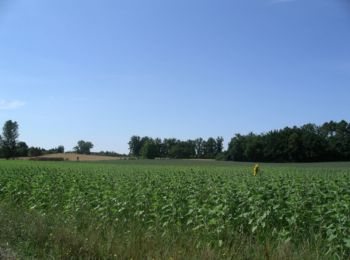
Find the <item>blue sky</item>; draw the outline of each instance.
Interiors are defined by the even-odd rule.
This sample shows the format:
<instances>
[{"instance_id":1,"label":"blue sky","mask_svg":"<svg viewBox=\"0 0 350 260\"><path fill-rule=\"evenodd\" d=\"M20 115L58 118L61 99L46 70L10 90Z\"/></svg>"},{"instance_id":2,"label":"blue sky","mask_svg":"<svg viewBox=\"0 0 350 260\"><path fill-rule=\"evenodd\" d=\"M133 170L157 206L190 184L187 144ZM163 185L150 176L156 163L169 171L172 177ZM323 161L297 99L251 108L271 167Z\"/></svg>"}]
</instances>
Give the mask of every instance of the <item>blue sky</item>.
<instances>
[{"instance_id":1,"label":"blue sky","mask_svg":"<svg viewBox=\"0 0 350 260\"><path fill-rule=\"evenodd\" d=\"M127 142L132 135L160 137L174 137L182 139L215 136L223 136L227 142L236 133L260 132L311 122L319 124L329 120L349 120L350 102L350 5L344 0L151 0L104 0L98 1L84 0L62 0L58 1L36 0L0 0L0 124L9 119L19 121L21 138L30 145L48 148L63 144L68 151L81 139L92 141L95 145L95 150L112 150L120 152L128 152Z\"/></svg>"}]
</instances>

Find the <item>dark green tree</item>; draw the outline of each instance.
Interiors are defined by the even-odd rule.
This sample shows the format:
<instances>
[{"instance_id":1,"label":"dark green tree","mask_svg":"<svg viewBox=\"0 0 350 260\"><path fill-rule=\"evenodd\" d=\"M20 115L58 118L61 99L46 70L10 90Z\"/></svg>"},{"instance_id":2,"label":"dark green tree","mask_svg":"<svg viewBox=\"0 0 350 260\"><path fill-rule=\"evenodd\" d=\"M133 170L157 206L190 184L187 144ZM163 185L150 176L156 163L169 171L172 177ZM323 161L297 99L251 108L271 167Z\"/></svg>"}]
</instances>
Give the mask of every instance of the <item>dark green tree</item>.
<instances>
[{"instance_id":1,"label":"dark green tree","mask_svg":"<svg viewBox=\"0 0 350 260\"><path fill-rule=\"evenodd\" d=\"M61 145L57 147L57 153L64 153L65 149L64 146Z\"/></svg>"},{"instance_id":2,"label":"dark green tree","mask_svg":"<svg viewBox=\"0 0 350 260\"><path fill-rule=\"evenodd\" d=\"M3 127L3 133L0 140L1 144L2 155L7 159L12 158L16 156L16 150L17 140L19 136L18 129L18 123L14 121L10 120L6 121Z\"/></svg>"},{"instance_id":3,"label":"dark green tree","mask_svg":"<svg viewBox=\"0 0 350 260\"><path fill-rule=\"evenodd\" d=\"M224 143L223 145L224 140L223 137L217 137L216 140L216 154L222 153L224 148Z\"/></svg>"},{"instance_id":4,"label":"dark green tree","mask_svg":"<svg viewBox=\"0 0 350 260\"><path fill-rule=\"evenodd\" d=\"M142 158L147 159L155 159L153 158L159 157L159 147L153 139L148 139L150 140L145 141L141 149L141 154Z\"/></svg>"},{"instance_id":5,"label":"dark green tree","mask_svg":"<svg viewBox=\"0 0 350 260\"><path fill-rule=\"evenodd\" d=\"M286 127L283 129L271 131L270 132L258 135L251 133L247 135L237 135L231 140L226 156L229 160L246 161L286 162L304 162L323 161L346 160L350 160L350 124L343 120L339 122L332 121L325 123L320 127L314 124L306 124L300 127Z\"/></svg>"},{"instance_id":6,"label":"dark green tree","mask_svg":"<svg viewBox=\"0 0 350 260\"><path fill-rule=\"evenodd\" d=\"M205 142L204 147L204 158L211 159L211 158L215 158L216 154L216 148L217 150L216 144L216 140L213 138L211 137Z\"/></svg>"},{"instance_id":7,"label":"dark green tree","mask_svg":"<svg viewBox=\"0 0 350 260\"><path fill-rule=\"evenodd\" d=\"M129 142L128 143L129 147L129 151L130 155L138 157L142 154L141 153L142 144L140 136L132 136Z\"/></svg>"},{"instance_id":8,"label":"dark green tree","mask_svg":"<svg viewBox=\"0 0 350 260\"><path fill-rule=\"evenodd\" d=\"M87 141L80 140L79 142L78 140L77 146L73 148L75 149L74 150L79 154L89 154L92 152L90 151L94 146L91 142Z\"/></svg>"},{"instance_id":9,"label":"dark green tree","mask_svg":"<svg viewBox=\"0 0 350 260\"><path fill-rule=\"evenodd\" d=\"M28 156L29 149L28 145L24 142L18 142L16 146L16 155L20 157L24 157Z\"/></svg>"},{"instance_id":10,"label":"dark green tree","mask_svg":"<svg viewBox=\"0 0 350 260\"><path fill-rule=\"evenodd\" d=\"M229 144L228 151L228 158L229 160L238 161L245 161L244 155L245 149L245 138L243 135L237 134L232 138Z\"/></svg>"},{"instance_id":11,"label":"dark green tree","mask_svg":"<svg viewBox=\"0 0 350 260\"><path fill-rule=\"evenodd\" d=\"M205 153L205 142L202 138L198 138L194 141L195 145L195 150L196 158L203 158Z\"/></svg>"},{"instance_id":12,"label":"dark green tree","mask_svg":"<svg viewBox=\"0 0 350 260\"><path fill-rule=\"evenodd\" d=\"M41 148L37 147L30 147L28 151L28 155L31 157L35 157L43 155L45 150Z\"/></svg>"},{"instance_id":13,"label":"dark green tree","mask_svg":"<svg viewBox=\"0 0 350 260\"><path fill-rule=\"evenodd\" d=\"M171 158L182 159L187 159L194 158L195 156L195 145L193 141L187 140L189 141L177 141L177 143L170 148L169 154Z\"/></svg>"},{"instance_id":14,"label":"dark green tree","mask_svg":"<svg viewBox=\"0 0 350 260\"><path fill-rule=\"evenodd\" d=\"M163 140L163 144L162 151L163 157L172 157L171 150L172 152L172 147L174 147L179 141L177 139L173 138L167 138Z\"/></svg>"}]
</instances>

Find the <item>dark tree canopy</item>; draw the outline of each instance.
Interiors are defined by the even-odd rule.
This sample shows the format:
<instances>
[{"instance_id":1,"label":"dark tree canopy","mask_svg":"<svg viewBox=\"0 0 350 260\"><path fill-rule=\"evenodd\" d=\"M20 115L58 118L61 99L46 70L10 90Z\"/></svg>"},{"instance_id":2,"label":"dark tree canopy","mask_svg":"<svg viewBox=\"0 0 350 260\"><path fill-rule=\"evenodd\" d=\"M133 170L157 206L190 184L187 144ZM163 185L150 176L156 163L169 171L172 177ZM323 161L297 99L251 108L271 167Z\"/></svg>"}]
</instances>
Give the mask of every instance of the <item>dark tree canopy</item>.
<instances>
[{"instance_id":1,"label":"dark tree canopy","mask_svg":"<svg viewBox=\"0 0 350 260\"><path fill-rule=\"evenodd\" d=\"M160 151L159 147L155 141L153 140L147 140L143 145L141 149L141 154L142 158L147 159L153 159L160 156Z\"/></svg>"},{"instance_id":2,"label":"dark tree canopy","mask_svg":"<svg viewBox=\"0 0 350 260\"><path fill-rule=\"evenodd\" d=\"M327 122L321 125L310 124L306 124L300 127L289 127L260 134L250 133L245 135L237 134L229 141L228 149L224 152L224 141L222 137L215 138L211 137L207 139L199 138L192 140L181 140L174 138L166 138L164 139L148 137L132 136L128 143L131 156L140 157L149 159L160 158L197 159L211 159L241 161L282 162L306 162L329 161L350 161L350 123L343 120L338 122L333 121ZM48 154L64 152L64 146L60 146L47 150L42 148L34 147L30 147L24 142L19 142L18 122L9 120L4 123L2 134L0 137L0 157L7 158L30 156L38 156ZM80 140L74 150L80 154L91 154L91 150L94 146L91 142ZM97 154L107 154L115 156L119 156L119 154L105 151Z\"/></svg>"},{"instance_id":3,"label":"dark tree canopy","mask_svg":"<svg viewBox=\"0 0 350 260\"><path fill-rule=\"evenodd\" d=\"M56 148L57 149L57 153L64 153L65 149L64 146L61 145Z\"/></svg>"},{"instance_id":4,"label":"dark tree canopy","mask_svg":"<svg viewBox=\"0 0 350 260\"><path fill-rule=\"evenodd\" d=\"M55 153L64 151L64 147L62 146L48 150L42 148L32 147L29 148L27 144L22 141L18 141L19 134L18 130L19 126L17 122L9 120L5 122L3 128L3 132L0 138L0 156L7 159L15 157L38 156L46 154Z\"/></svg>"},{"instance_id":5,"label":"dark tree canopy","mask_svg":"<svg viewBox=\"0 0 350 260\"><path fill-rule=\"evenodd\" d=\"M16 146L16 156L23 157L29 156L28 155L29 149L28 145L24 142L18 142Z\"/></svg>"},{"instance_id":6,"label":"dark tree canopy","mask_svg":"<svg viewBox=\"0 0 350 260\"><path fill-rule=\"evenodd\" d=\"M17 140L19 136L18 129L18 123L14 121L10 120L6 121L3 127L3 133L1 137L0 138L1 150L2 156L8 159L16 156L16 150Z\"/></svg>"},{"instance_id":7,"label":"dark tree canopy","mask_svg":"<svg viewBox=\"0 0 350 260\"><path fill-rule=\"evenodd\" d=\"M37 147L30 147L28 151L28 156L33 157L35 157L43 155L45 151L44 149Z\"/></svg>"},{"instance_id":8,"label":"dark tree canopy","mask_svg":"<svg viewBox=\"0 0 350 260\"><path fill-rule=\"evenodd\" d=\"M222 153L223 149L223 138L219 137L215 139L211 137L206 140L199 138L195 140L190 140L184 141L173 138L166 138L164 139L147 137L132 136L128 144L129 144L130 155L149 159L160 158L175 158L184 159L199 158L214 159L218 154Z\"/></svg>"},{"instance_id":9,"label":"dark tree canopy","mask_svg":"<svg viewBox=\"0 0 350 260\"><path fill-rule=\"evenodd\" d=\"M90 154L91 152L91 150L94 146L91 142L87 141L80 140L79 142L78 140L77 146L73 148L75 149L74 150L79 154Z\"/></svg>"},{"instance_id":10,"label":"dark tree canopy","mask_svg":"<svg viewBox=\"0 0 350 260\"><path fill-rule=\"evenodd\" d=\"M128 144L129 145L130 155L138 157L141 153L142 144L141 143L141 138L138 136L132 136Z\"/></svg>"},{"instance_id":11,"label":"dark tree canopy","mask_svg":"<svg viewBox=\"0 0 350 260\"><path fill-rule=\"evenodd\" d=\"M227 160L244 161L279 162L305 162L350 160L350 124L343 120L339 122L330 121L320 126L313 124L307 124L300 127L285 127L284 129L271 131L270 132L258 135L251 133L247 135L236 134L230 141L226 156Z\"/></svg>"}]
</instances>

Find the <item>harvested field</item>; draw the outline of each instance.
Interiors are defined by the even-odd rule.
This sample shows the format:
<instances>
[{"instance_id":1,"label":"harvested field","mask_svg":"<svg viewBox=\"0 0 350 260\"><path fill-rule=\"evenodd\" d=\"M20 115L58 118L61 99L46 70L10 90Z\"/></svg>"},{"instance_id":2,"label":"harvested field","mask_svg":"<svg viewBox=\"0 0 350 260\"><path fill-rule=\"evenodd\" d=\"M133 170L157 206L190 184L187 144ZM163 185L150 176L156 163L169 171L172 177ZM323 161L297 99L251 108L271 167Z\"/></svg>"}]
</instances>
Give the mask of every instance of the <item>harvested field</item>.
<instances>
[{"instance_id":1,"label":"harvested field","mask_svg":"<svg viewBox=\"0 0 350 260\"><path fill-rule=\"evenodd\" d=\"M79 161L105 161L116 160L120 160L120 158L118 157L107 156L91 155L87 155L72 153L55 153L57 154L52 154L40 156L37 158L63 158L64 160L73 161L77 161L78 156L79 157Z\"/></svg>"}]
</instances>

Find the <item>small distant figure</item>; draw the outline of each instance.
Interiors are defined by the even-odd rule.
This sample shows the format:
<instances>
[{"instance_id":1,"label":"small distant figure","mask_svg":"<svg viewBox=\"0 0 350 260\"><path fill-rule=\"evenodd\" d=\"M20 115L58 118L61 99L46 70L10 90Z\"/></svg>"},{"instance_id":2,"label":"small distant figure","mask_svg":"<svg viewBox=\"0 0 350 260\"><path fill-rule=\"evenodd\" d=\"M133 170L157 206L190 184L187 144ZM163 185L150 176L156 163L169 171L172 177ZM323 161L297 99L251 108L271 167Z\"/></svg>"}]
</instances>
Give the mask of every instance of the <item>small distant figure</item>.
<instances>
[{"instance_id":1,"label":"small distant figure","mask_svg":"<svg viewBox=\"0 0 350 260\"><path fill-rule=\"evenodd\" d=\"M253 176L257 176L257 175L259 172L259 164L255 164L254 168L253 169Z\"/></svg>"},{"instance_id":2,"label":"small distant figure","mask_svg":"<svg viewBox=\"0 0 350 260\"><path fill-rule=\"evenodd\" d=\"M78 162L80 158L79 157L78 155L76 159Z\"/></svg>"}]
</instances>

